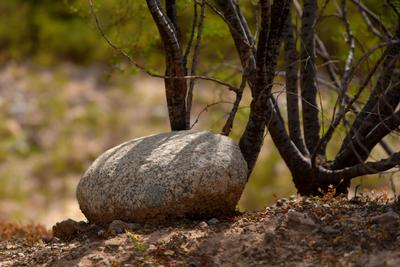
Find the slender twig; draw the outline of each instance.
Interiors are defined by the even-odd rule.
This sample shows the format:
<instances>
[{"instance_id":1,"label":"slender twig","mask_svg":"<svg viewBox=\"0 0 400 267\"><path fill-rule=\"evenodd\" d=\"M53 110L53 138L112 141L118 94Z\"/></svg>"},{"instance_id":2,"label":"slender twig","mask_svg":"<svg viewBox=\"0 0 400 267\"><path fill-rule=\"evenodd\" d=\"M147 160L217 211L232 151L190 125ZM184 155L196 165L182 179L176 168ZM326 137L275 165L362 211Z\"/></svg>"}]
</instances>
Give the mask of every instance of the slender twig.
<instances>
[{"instance_id":1,"label":"slender twig","mask_svg":"<svg viewBox=\"0 0 400 267\"><path fill-rule=\"evenodd\" d=\"M346 31L347 37L346 35L347 42L349 49L344 69L344 73L342 77L341 88L341 92L339 96L339 111L343 111L345 104L345 96L347 92L350 81L351 67L353 61L355 50L355 42L353 34L351 28L349 20L347 15L346 0L342 0L341 3L341 14Z\"/></svg>"},{"instance_id":2,"label":"slender twig","mask_svg":"<svg viewBox=\"0 0 400 267\"><path fill-rule=\"evenodd\" d=\"M207 0L205 0L205 4L218 16L228 25L231 25L230 21L226 18L224 14L215 6L212 4ZM239 37L239 38L243 45L247 46L249 50L250 49L254 49L254 44L250 43L246 38L241 38L243 37L239 31L237 29L230 27L230 29L232 33L235 37ZM198 3L201 3L200 0L194 0Z\"/></svg>"},{"instance_id":3,"label":"slender twig","mask_svg":"<svg viewBox=\"0 0 400 267\"><path fill-rule=\"evenodd\" d=\"M195 75L198 62L198 60L200 52L200 44L201 42L204 23L205 17L205 7L204 0L201 5L201 8L199 24L197 26L197 33L196 42L193 54L190 75ZM193 92L195 84L196 79L191 79L190 82L186 99L186 104L187 106L186 111L187 121L189 124L188 126L190 126L190 119L192 104L193 98Z\"/></svg>"},{"instance_id":4,"label":"slender twig","mask_svg":"<svg viewBox=\"0 0 400 267\"><path fill-rule=\"evenodd\" d=\"M317 98L316 75L315 63L316 61L315 51L316 46L315 39L315 27L317 11L317 1L313 0L303 0L303 6L302 21L301 38L302 42L301 49L301 58L303 61L301 65L301 78L300 82L301 88L301 94L302 98L307 100L307 102L312 103L312 106L308 105L305 101L302 101L303 129L306 146L310 153L314 152L320 137L320 126L318 109L313 108L313 106L317 106Z\"/></svg>"},{"instance_id":5,"label":"slender twig","mask_svg":"<svg viewBox=\"0 0 400 267\"><path fill-rule=\"evenodd\" d=\"M302 135L300 119L299 103L298 90L298 63L302 61L298 59L295 39L293 33L292 15L290 11L287 20L285 24L284 44L285 54L285 73L287 93L286 95L287 109L288 125L289 135L291 139L302 153L305 155L309 154L304 142Z\"/></svg>"},{"instance_id":6,"label":"slender twig","mask_svg":"<svg viewBox=\"0 0 400 267\"><path fill-rule=\"evenodd\" d=\"M387 158L381 160L377 162L370 162L362 163L349 167L344 168L339 170L328 170L321 167L319 169L322 175L326 179L340 179L344 178L349 179L360 176L374 174L383 172L395 167L397 167L400 163L400 152L397 152Z\"/></svg>"},{"instance_id":7,"label":"slender twig","mask_svg":"<svg viewBox=\"0 0 400 267\"><path fill-rule=\"evenodd\" d=\"M102 37L107 43L111 48L120 54L124 57L133 65L141 71L152 77L156 78L169 79L182 79L191 80L195 79L211 81L228 88L229 90L234 91L240 91L239 88L227 82L214 78L206 76L189 75L178 77L163 75L158 74L151 71L136 61L126 52L113 43L108 37L101 26L99 19L94 9L93 0L88 0L90 7L90 11L92 15L95 20L96 26Z\"/></svg>"},{"instance_id":8,"label":"slender twig","mask_svg":"<svg viewBox=\"0 0 400 267\"><path fill-rule=\"evenodd\" d=\"M316 20L316 24L318 24L323 16L324 16L324 12L326 11L326 7L327 8L330 1L331 0L325 0L324 3L323 3L321 8L318 13Z\"/></svg>"},{"instance_id":9,"label":"slender twig","mask_svg":"<svg viewBox=\"0 0 400 267\"><path fill-rule=\"evenodd\" d=\"M400 19L400 7L395 5L394 3L393 5L393 0L385 0L392 9L396 14L399 19Z\"/></svg>"},{"instance_id":10,"label":"slender twig","mask_svg":"<svg viewBox=\"0 0 400 267\"><path fill-rule=\"evenodd\" d=\"M192 46L194 39L196 31L198 16L198 4L195 0L194 2L193 13L193 19L191 32L189 40L184 54L185 62L187 62L187 59L190 52L192 48Z\"/></svg>"},{"instance_id":11,"label":"slender twig","mask_svg":"<svg viewBox=\"0 0 400 267\"><path fill-rule=\"evenodd\" d=\"M381 33L373 24L367 14L361 9L359 9L363 19L365 23L370 31L371 32L376 36L382 40L386 38L381 34Z\"/></svg>"},{"instance_id":12,"label":"slender twig","mask_svg":"<svg viewBox=\"0 0 400 267\"><path fill-rule=\"evenodd\" d=\"M373 19L376 24L382 29L386 37L386 39L390 39L392 38L392 34L391 33L384 24L381 18L369 9L363 4L361 0L351 0L359 9L362 13L363 12Z\"/></svg>"},{"instance_id":13,"label":"slender twig","mask_svg":"<svg viewBox=\"0 0 400 267\"><path fill-rule=\"evenodd\" d=\"M232 108L230 113L229 114L225 124L222 130L221 134L228 136L229 136L230 133L233 127L233 123L235 119L236 114L239 108L240 103L242 99L243 93L244 90L247 82L245 75L243 75L241 85L240 87L241 91L237 92L236 91L236 96L235 101Z\"/></svg>"},{"instance_id":14,"label":"slender twig","mask_svg":"<svg viewBox=\"0 0 400 267\"><path fill-rule=\"evenodd\" d=\"M348 102L346 98L349 85L351 78L352 64L354 56L355 50L355 42L347 15L346 1L342 0L340 8L334 0L334 2L342 20L345 26L346 34L346 41L349 47L348 53L341 81L340 82L339 95L335 104L333 108L332 117L329 129L327 134L324 134L322 138L318 141L317 148L312 155L312 165L315 166L315 161L317 153L320 149L324 154L325 152L327 143L330 139L336 127L340 120L335 120L337 107L339 106L339 113L342 114L344 113L345 106L347 102ZM355 101L354 97L351 101Z\"/></svg>"},{"instance_id":15,"label":"slender twig","mask_svg":"<svg viewBox=\"0 0 400 267\"><path fill-rule=\"evenodd\" d=\"M198 114L195 120L191 126L190 129L194 129L193 128L199 121L201 116L204 112L208 112L208 109L211 107L221 104L231 104L233 105L234 103L227 101L217 101L219 102L210 103L212 104L207 104Z\"/></svg>"},{"instance_id":16,"label":"slender twig","mask_svg":"<svg viewBox=\"0 0 400 267\"><path fill-rule=\"evenodd\" d=\"M366 79L360 87L355 95L346 106L343 110L339 111L339 113L334 119L331 123L326 133L319 141L316 147L320 150L321 146L324 151L328 142L331 138L335 130L344 117L351 109L353 105L356 101L361 95L364 90L367 86L370 81L378 68L384 59L386 55L385 54L381 56L381 57L376 63L374 67L370 73L368 75ZM312 158L312 162L315 162L316 154L317 153L313 153Z\"/></svg>"}]
</instances>

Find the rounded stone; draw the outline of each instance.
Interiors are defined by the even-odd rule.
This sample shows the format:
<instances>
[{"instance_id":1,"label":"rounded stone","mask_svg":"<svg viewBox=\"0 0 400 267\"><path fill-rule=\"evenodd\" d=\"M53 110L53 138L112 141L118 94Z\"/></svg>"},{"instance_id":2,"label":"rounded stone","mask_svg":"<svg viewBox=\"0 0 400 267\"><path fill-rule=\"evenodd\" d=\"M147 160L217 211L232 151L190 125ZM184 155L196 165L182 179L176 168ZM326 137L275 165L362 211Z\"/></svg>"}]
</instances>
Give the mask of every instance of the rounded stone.
<instances>
[{"instance_id":1,"label":"rounded stone","mask_svg":"<svg viewBox=\"0 0 400 267\"><path fill-rule=\"evenodd\" d=\"M97 158L82 177L77 188L77 198L81 209L89 221L101 225L107 224L115 220L121 220L127 222L142 222L163 221L168 219L183 218L219 217L233 212L244 188L247 178L247 166L237 144L228 137L206 131L197 132L193 131L179 131L155 135L132 140L110 149Z\"/></svg>"}]
</instances>

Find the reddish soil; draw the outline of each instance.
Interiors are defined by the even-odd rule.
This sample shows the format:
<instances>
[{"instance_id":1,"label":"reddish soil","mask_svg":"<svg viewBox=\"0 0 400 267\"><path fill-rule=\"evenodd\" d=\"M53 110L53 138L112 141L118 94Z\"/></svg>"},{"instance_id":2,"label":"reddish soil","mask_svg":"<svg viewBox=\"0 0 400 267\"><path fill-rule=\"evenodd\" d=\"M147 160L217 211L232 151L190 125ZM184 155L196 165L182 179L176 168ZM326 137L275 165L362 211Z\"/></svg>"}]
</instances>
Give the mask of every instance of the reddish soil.
<instances>
[{"instance_id":1,"label":"reddish soil","mask_svg":"<svg viewBox=\"0 0 400 267\"><path fill-rule=\"evenodd\" d=\"M57 238L40 226L20 226L0 224L0 266L181 266L400 266L400 227L399 204L383 196L373 199L362 196L356 199L336 198L329 195L323 198L307 198L293 197L278 200L274 205L260 212L243 214L236 217L201 221L186 221L172 222L162 225L128 224L116 221L106 229L84 223L66 221L53 228Z\"/></svg>"}]
</instances>

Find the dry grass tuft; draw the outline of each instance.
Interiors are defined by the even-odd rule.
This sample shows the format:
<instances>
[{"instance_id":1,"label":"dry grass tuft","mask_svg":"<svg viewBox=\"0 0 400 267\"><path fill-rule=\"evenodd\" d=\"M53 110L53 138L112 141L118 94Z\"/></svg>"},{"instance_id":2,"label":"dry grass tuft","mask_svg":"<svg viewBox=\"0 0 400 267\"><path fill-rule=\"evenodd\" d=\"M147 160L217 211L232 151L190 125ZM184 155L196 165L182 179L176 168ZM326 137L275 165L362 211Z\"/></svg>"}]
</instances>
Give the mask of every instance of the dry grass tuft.
<instances>
[{"instance_id":1,"label":"dry grass tuft","mask_svg":"<svg viewBox=\"0 0 400 267\"><path fill-rule=\"evenodd\" d=\"M8 240L12 240L23 239L28 243L32 244L37 242L49 240L52 238L52 232L44 227L43 225L37 224L33 224L21 225L13 223L8 223L0 222L0 241Z\"/></svg>"}]
</instances>

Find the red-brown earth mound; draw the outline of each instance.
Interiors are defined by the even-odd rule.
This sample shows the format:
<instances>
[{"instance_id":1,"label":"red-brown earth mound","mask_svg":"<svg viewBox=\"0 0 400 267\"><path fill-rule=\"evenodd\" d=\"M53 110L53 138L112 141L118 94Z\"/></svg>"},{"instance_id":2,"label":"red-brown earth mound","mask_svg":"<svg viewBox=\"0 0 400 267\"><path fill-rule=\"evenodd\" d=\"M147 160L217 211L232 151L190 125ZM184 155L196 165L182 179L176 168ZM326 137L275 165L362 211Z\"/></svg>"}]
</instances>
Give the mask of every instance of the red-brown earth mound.
<instances>
[{"instance_id":1,"label":"red-brown earth mound","mask_svg":"<svg viewBox=\"0 0 400 267\"><path fill-rule=\"evenodd\" d=\"M400 205L384 196L372 199L364 196L351 200L341 197L335 198L329 195L322 198L308 198L292 197L278 200L276 204L260 212L243 214L236 217L203 221L173 221L165 225L127 224L116 220L106 229L84 223L78 223L70 220L57 225L53 229L56 237L51 237L47 231L39 226L20 227L7 224L0 224L0 266L192 266L322 266L400 266Z\"/></svg>"}]
</instances>

